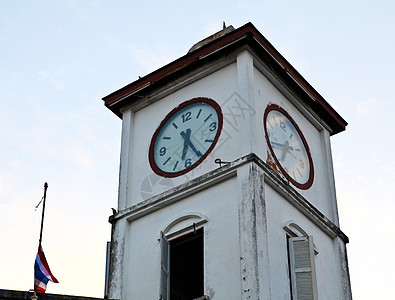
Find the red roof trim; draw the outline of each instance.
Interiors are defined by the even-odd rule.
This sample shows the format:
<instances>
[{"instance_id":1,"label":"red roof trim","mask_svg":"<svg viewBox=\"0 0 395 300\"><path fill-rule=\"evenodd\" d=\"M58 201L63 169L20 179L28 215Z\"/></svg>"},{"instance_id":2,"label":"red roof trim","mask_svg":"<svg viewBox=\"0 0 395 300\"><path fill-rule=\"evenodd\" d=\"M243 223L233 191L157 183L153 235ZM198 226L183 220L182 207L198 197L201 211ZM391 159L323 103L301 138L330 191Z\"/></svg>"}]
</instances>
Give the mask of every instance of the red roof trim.
<instances>
[{"instance_id":1,"label":"red roof trim","mask_svg":"<svg viewBox=\"0 0 395 300\"><path fill-rule=\"evenodd\" d=\"M321 111L324 111L329 114L335 123L334 133L345 130L347 123L329 104L299 73L273 46L255 27L252 23L248 23L243 26L225 35L194 51L187 54L138 80L133 82L103 98L105 105L114 111L120 102L137 91L141 90L153 83L174 73L196 62L201 58L232 44L237 41L246 38L252 38L262 46L272 57L288 74L310 97L318 103L310 105Z\"/></svg>"},{"instance_id":2,"label":"red roof trim","mask_svg":"<svg viewBox=\"0 0 395 300\"><path fill-rule=\"evenodd\" d=\"M290 63L282 56L264 36L252 25L251 31L257 40L282 66L293 78L297 83L303 87L313 98L315 100L335 119L344 130L347 124L347 122L339 115L333 109L325 99L309 84Z\"/></svg>"},{"instance_id":3,"label":"red roof trim","mask_svg":"<svg viewBox=\"0 0 395 300\"><path fill-rule=\"evenodd\" d=\"M196 61L201 57L211 53L231 43L240 38L244 37L249 30L236 30L231 32L231 34L224 36L224 39L215 40L215 42L208 44L205 48L204 46L186 55L159 69L136 81L122 88L103 98L105 102L106 106L110 106L119 100L131 94L137 90L142 86L147 84L151 82L154 82L173 73L178 70Z\"/></svg>"}]
</instances>

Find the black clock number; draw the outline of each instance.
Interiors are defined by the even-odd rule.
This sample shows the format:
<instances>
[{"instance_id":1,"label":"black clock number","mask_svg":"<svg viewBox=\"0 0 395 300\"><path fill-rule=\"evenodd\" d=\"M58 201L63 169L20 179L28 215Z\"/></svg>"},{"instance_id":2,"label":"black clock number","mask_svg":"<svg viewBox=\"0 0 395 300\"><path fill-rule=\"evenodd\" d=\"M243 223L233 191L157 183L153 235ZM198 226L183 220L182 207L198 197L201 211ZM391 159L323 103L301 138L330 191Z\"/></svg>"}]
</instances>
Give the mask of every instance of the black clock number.
<instances>
[{"instance_id":1,"label":"black clock number","mask_svg":"<svg viewBox=\"0 0 395 300\"><path fill-rule=\"evenodd\" d=\"M191 120L191 112L187 111L189 112L187 112L181 116L183 123L187 122L187 121Z\"/></svg>"},{"instance_id":2,"label":"black clock number","mask_svg":"<svg viewBox=\"0 0 395 300\"><path fill-rule=\"evenodd\" d=\"M280 126L285 132L286 130L285 127L286 129L286 124L282 121L280 122Z\"/></svg>"},{"instance_id":3,"label":"black clock number","mask_svg":"<svg viewBox=\"0 0 395 300\"><path fill-rule=\"evenodd\" d=\"M217 124L218 123L214 122L210 124L210 131L215 131L217 128Z\"/></svg>"},{"instance_id":4,"label":"black clock number","mask_svg":"<svg viewBox=\"0 0 395 300\"><path fill-rule=\"evenodd\" d=\"M299 164L302 169L304 169L304 163L300 158L299 160Z\"/></svg>"},{"instance_id":5,"label":"black clock number","mask_svg":"<svg viewBox=\"0 0 395 300\"><path fill-rule=\"evenodd\" d=\"M185 162L185 168L187 168L191 166L192 164L191 159L187 159Z\"/></svg>"},{"instance_id":6,"label":"black clock number","mask_svg":"<svg viewBox=\"0 0 395 300\"><path fill-rule=\"evenodd\" d=\"M159 151L160 156L164 156L166 153L166 147L161 147Z\"/></svg>"}]
</instances>

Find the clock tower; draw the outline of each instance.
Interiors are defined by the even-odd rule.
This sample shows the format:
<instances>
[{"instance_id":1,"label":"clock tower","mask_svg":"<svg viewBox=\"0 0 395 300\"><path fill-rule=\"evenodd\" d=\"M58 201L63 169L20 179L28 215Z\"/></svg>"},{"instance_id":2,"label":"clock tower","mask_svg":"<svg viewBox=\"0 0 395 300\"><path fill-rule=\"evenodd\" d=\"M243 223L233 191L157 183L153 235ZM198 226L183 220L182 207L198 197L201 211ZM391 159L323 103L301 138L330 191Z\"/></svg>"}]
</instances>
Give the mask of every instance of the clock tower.
<instances>
[{"instance_id":1,"label":"clock tower","mask_svg":"<svg viewBox=\"0 0 395 300\"><path fill-rule=\"evenodd\" d=\"M118 208L110 218L112 229L108 299L352 299L346 251L347 237L340 229L338 216L330 141L330 137L345 130L347 123L250 22L239 28L227 27L193 46L184 56L122 88L103 98L106 106L122 120L122 130Z\"/></svg>"}]
</instances>

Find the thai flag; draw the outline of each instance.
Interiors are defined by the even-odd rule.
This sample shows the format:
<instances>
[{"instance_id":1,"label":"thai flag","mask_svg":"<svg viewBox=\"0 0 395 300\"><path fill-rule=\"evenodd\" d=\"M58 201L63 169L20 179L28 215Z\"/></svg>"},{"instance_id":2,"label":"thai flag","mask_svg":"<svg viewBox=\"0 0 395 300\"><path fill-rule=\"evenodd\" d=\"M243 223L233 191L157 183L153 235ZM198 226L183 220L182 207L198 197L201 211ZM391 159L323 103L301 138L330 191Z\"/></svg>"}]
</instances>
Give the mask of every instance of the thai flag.
<instances>
[{"instance_id":1,"label":"thai flag","mask_svg":"<svg viewBox=\"0 0 395 300\"><path fill-rule=\"evenodd\" d=\"M50 280L55 283L58 283L58 281L51 272L51 271L45 257L43 250L41 246L39 246L38 251L35 262L34 269L34 291L38 293L43 294L45 293L48 281Z\"/></svg>"}]
</instances>

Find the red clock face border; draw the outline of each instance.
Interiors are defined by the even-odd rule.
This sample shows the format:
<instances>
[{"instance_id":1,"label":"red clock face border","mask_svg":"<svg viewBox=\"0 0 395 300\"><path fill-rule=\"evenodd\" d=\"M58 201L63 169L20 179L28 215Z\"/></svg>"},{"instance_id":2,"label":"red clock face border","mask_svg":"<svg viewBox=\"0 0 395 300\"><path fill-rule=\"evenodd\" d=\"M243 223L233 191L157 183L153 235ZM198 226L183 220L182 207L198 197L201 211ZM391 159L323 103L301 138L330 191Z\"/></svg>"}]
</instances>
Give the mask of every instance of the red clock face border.
<instances>
[{"instance_id":1,"label":"red clock face border","mask_svg":"<svg viewBox=\"0 0 395 300\"><path fill-rule=\"evenodd\" d=\"M222 130L223 124L223 117L222 110L219 104L214 100L210 98L201 97L197 97L183 102L169 112L164 119L163 119L152 137L150 144L148 157L151 168L156 174L165 177L172 178L180 176L185 174L189 172L201 164L205 159L211 152L217 143L219 139ZM157 165L154 158L154 153L155 143L159 134L164 126L174 114L188 106L196 103L205 103L211 106L216 111L218 118L218 129L216 134L212 143L206 152L193 164L189 167L180 171L171 173L161 170Z\"/></svg>"},{"instance_id":2,"label":"red clock face border","mask_svg":"<svg viewBox=\"0 0 395 300\"><path fill-rule=\"evenodd\" d=\"M270 104L265 110L264 114L263 119L264 128L266 141L271 153L275 160L277 165L280 169L282 173L292 184L301 189L306 190L312 186L314 178L314 171L313 162L310 151L309 147L305 138L299 127L293 119L284 109L279 106L275 104ZM275 154L274 150L271 145L269 138L266 124L266 120L268 115L272 110L278 111L284 115L292 124L295 128L298 134L302 141L307 153L310 168L309 173L309 178L307 182L303 184L299 183L292 178L285 170L282 166Z\"/></svg>"}]
</instances>

